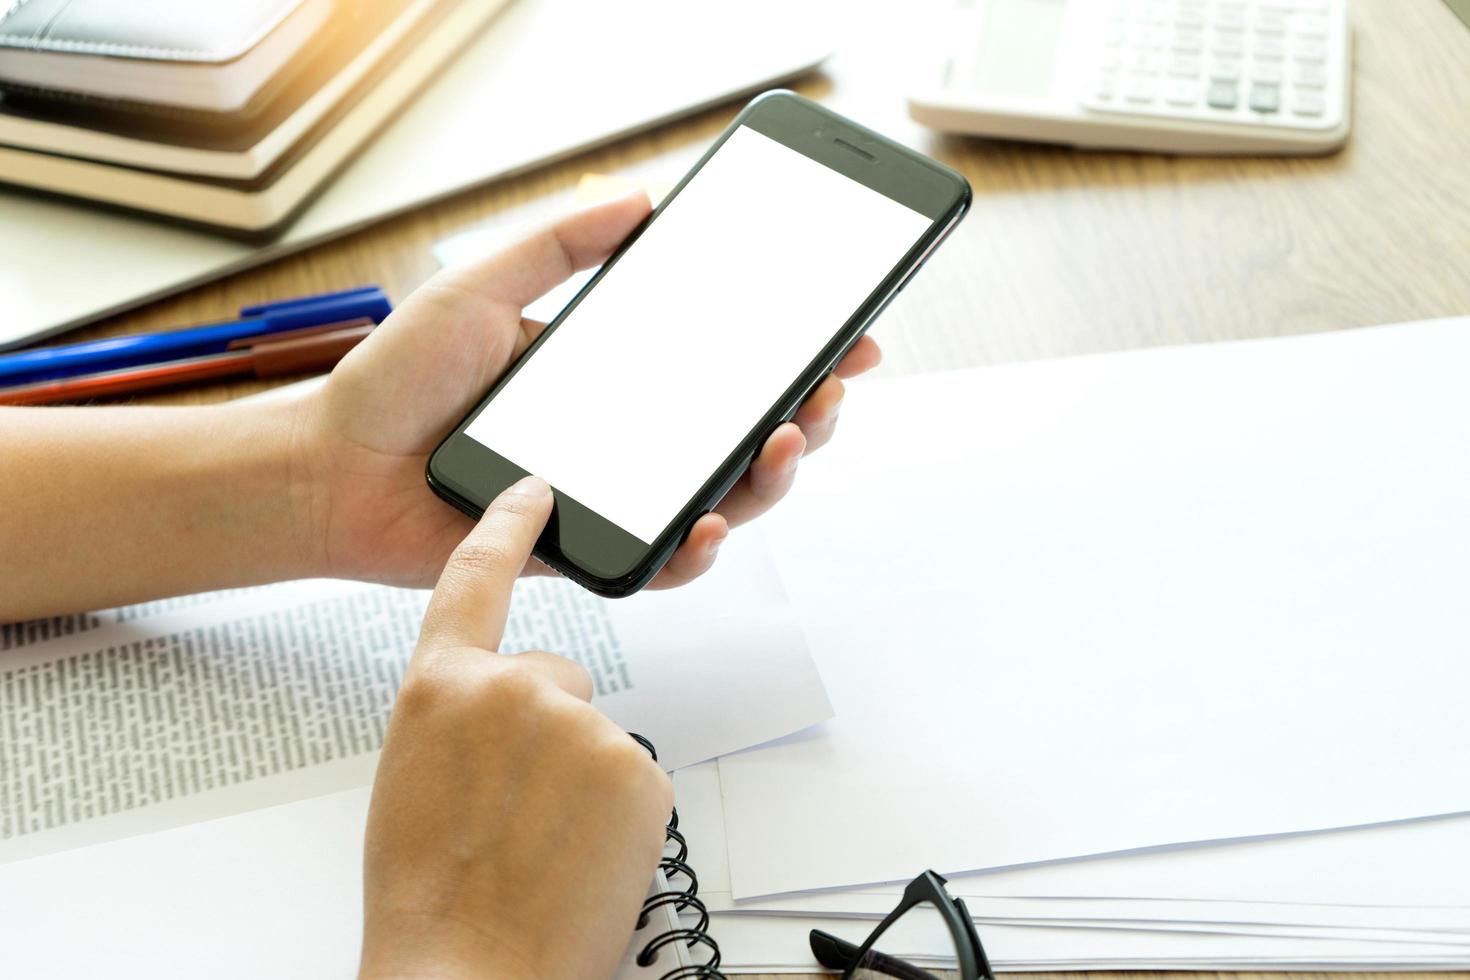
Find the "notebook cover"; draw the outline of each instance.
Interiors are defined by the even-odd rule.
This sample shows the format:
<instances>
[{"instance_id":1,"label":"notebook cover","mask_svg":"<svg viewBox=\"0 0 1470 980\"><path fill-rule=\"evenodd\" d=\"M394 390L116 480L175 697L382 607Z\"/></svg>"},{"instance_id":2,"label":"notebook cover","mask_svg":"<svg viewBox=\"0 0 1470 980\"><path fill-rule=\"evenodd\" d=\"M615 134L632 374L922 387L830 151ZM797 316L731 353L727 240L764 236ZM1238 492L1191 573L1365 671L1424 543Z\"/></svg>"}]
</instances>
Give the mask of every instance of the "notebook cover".
<instances>
[{"instance_id":1,"label":"notebook cover","mask_svg":"<svg viewBox=\"0 0 1470 980\"><path fill-rule=\"evenodd\" d=\"M259 43L304 1L298 0L110 0L16 0L0 18L0 47L46 52L137 59L217 64L232 61Z\"/></svg>"},{"instance_id":2,"label":"notebook cover","mask_svg":"<svg viewBox=\"0 0 1470 980\"><path fill-rule=\"evenodd\" d=\"M256 145L359 54L366 44L405 10L411 0L380 0L345 10L328 22L328 26L239 113L220 113L89 97L82 95L0 85L7 90L0 102L0 115L72 126L167 145L240 153Z\"/></svg>"}]
</instances>

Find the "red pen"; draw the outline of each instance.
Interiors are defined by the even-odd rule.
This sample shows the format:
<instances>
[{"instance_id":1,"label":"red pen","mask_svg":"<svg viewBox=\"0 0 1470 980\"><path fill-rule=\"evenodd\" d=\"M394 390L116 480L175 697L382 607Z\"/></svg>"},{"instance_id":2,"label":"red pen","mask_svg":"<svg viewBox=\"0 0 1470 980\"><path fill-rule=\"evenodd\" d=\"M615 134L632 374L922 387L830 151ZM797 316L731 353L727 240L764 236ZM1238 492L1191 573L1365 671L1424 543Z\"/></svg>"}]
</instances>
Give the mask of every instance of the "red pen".
<instances>
[{"instance_id":1,"label":"red pen","mask_svg":"<svg viewBox=\"0 0 1470 980\"><path fill-rule=\"evenodd\" d=\"M0 389L0 405L34 405L81 401L93 398L164 388L206 380L246 376L270 378L332 367L373 330L373 320L361 319L334 324L303 328L263 338L261 342L213 354Z\"/></svg>"}]
</instances>

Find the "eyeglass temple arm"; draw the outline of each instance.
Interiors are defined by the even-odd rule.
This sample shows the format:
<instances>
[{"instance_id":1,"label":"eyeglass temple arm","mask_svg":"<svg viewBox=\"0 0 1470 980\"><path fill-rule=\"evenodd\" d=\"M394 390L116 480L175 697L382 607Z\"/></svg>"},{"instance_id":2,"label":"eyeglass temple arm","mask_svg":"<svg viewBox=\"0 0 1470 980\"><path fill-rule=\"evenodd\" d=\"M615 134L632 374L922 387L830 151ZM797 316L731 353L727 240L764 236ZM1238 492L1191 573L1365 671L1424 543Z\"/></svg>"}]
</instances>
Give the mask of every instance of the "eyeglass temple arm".
<instances>
[{"instance_id":1,"label":"eyeglass temple arm","mask_svg":"<svg viewBox=\"0 0 1470 980\"><path fill-rule=\"evenodd\" d=\"M832 969L849 970L858 965L898 980L938 980L933 974L897 958L871 949L864 954L859 965L860 947L819 929L813 929L810 933L811 946L814 954L822 965Z\"/></svg>"}]
</instances>

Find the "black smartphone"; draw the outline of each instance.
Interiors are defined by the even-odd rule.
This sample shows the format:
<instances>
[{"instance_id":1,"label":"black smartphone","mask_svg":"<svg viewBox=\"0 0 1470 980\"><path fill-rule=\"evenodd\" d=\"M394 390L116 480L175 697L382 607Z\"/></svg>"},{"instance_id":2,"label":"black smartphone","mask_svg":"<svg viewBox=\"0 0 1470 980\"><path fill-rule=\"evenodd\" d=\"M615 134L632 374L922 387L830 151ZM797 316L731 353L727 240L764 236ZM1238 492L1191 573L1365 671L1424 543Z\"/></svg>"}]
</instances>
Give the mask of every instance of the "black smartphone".
<instances>
[{"instance_id":1,"label":"black smartphone","mask_svg":"<svg viewBox=\"0 0 1470 980\"><path fill-rule=\"evenodd\" d=\"M502 490L531 472L547 480L554 490L554 513L534 552L538 558L595 593L615 597L633 594L657 574L700 516L714 507L737 481L776 425L789 419L966 212L972 192L962 175L793 93L775 90L752 100L676 187L431 455L426 472L433 491L475 518Z\"/></svg>"}]
</instances>

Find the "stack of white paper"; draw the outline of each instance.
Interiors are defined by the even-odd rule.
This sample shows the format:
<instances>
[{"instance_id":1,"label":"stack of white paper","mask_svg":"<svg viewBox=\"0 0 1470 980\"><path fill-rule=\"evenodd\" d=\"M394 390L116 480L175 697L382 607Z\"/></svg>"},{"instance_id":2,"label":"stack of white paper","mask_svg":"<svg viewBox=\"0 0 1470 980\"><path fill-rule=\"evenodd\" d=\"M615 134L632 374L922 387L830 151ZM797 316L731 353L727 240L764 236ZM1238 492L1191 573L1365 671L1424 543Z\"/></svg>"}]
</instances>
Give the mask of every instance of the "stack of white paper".
<instances>
[{"instance_id":1,"label":"stack of white paper","mask_svg":"<svg viewBox=\"0 0 1470 980\"><path fill-rule=\"evenodd\" d=\"M805 465L800 488L752 534L737 535L713 573L689 588L607 604L556 581L522 584L508 647L547 646L575 655L594 673L601 705L619 722L654 736L674 774L682 826L729 973L812 969L806 934L815 926L860 941L920 870L941 871L975 916L994 965L1004 969L1425 969L1470 967L1470 393L1470 319L1299 338L1135 353L864 383L847 403L842 442ZM0 630L0 931L10 972L28 976L118 975L317 976L349 972L357 943L361 831L375 749L423 604L424 594L328 581L231 592ZM923 926L898 932L889 950L942 966L949 937Z\"/></svg>"},{"instance_id":2,"label":"stack of white paper","mask_svg":"<svg viewBox=\"0 0 1470 980\"><path fill-rule=\"evenodd\" d=\"M1470 319L1287 339L1148 351L875 382L853 387L840 444L805 466L801 488L767 522L777 561L835 705L833 722L679 777L691 836L727 839L728 867L701 869L728 963L751 968L811 966L805 931L815 925L860 940L915 873L934 867L969 904L995 963L1011 970L1080 967L1420 968L1470 965L1470 815L1470 762L1470 386ZM943 952L945 935L904 936L920 959Z\"/></svg>"}]
</instances>

